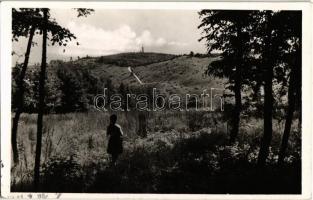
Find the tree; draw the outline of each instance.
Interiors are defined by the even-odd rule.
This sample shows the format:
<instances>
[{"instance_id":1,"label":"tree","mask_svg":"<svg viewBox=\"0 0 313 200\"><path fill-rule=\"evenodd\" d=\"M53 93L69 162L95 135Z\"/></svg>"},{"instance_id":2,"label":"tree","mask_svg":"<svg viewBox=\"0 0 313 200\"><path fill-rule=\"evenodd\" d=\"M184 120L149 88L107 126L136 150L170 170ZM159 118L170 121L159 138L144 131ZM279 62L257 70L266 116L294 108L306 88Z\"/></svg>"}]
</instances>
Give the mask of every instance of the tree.
<instances>
[{"instance_id":1,"label":"tree","mask_svg":"<svg viewBox=\"0 0 313 200\"><path fill-rule=\"evenodd\" d=\"M85 93L82 88L84 88L82 85L82 81L80 80L79 79L78 75L74 73L68 68L64 68L64 66L61 66L57 71L57 75L60 81L60 83L59 88L61 92L61 106L62 107L58 108L58 112L60 112L64 113L69 112L82 111L86 109L87 100L86 97Z\"/></svg>"},{"instance_id":2,"label":"tree","mask_svg":"<svg viewBox=\"0 0 313 200\"><path fill-rule=\"evenodd\" d=\"M34 177L34 186L35 190L38 190L39 179L40 173L40 161L41 153L43 125L43 120L45 96L45 88L46 70L47 46L48 34L47 36L48 30L51 34L51 37L49 39L52 43L53 46L56 43L60 45L66 46L66 43L73 38L76 39L76 37L67 29L58 25L55 20L50 18L49 8L42 8L41 11L43 16L40 25L41 31L43 34L42 57L40 76L39 85L39 105L38 109L37 128L36 154L35 156Z\"/></svg>"},{"instance_id":3,"label":"tree","mask_svg":"<svg viewBox=\"0 0 313 200\"><path fill-rule=\"evenodd\" d=\"M292 114L294 111L296 88L299 88L297 82L301 73L297 72L301 67L301 51L295 51L296 53L292 56L298 60L296 64L291 64L287 58L290 57L289 53L292 48L297 49L297 45L290 45L291 38L290 37L292 32L290 27L296 27L295 29L299 30L299 28L296 24L302 24L298 21L292 20L293 13L284 11L263 11L258 13L257 17L259 22L258 27L254 29L255 36L259 38L259 47L257 48L261 58L261 62L259 66L259 70L263 77L262 81L264 86L264 104L263 108L264 124L264 132L262 137L258 159L258 166L263 167L266 163L266 159L267 159L272 138L272 124L274 105L273 80L279 81L285 81L289 70L288 108L287 111L284 134L282 143L281 152L282 153L287 145L292 119ZM290 67L292 65L296 65L298 67Z\"/></svg>"},{"instance_id":4,"label":"tree","mask_svg":"<svg viewBox=\"0 0 313 200\"><path fill-rule=\"evenodd\" d=\"M36 20L39 16L39 9L23 9L19 11L13 8L12 13L12 28L13 40L18 41L18 37L25 36L29 35L26 51L22 68L18 76L17 85L16 104L17 110L16 108L14 119L13 117L12 132L11 141L13 156L13 160L16 165L19 161L17 143L17 138L18 124L21 113L23 112L24 96L25 89L24 84L24 79L25 77L32 45L34 33L38 25L38 20Z\"/></svg>"},{"instance_id":5,"label":"tree","mask_svg":"<svg viewBox=\"0 0 313 200\"><path fill-rule=\"evenodd\" d=\"M46 60L47 40L47 34L48 14L48 10L49 9L45 8L41 11L43 11L43 23L42 30L43 34L42 53L41 69L40 73L39 92L39 106L38 110L37 127L37 132L36 153L35 159L34 176L34 187L37 192L39 182L40 170L40 160L41 154L42 136L43 120L44 102L44 86L45 82L46 66Z\"/></svg>"},{"instance_id":6,"label":"tree","mask_svg":"<svg viewBox=\"0 0 313 200\"><path fill-rule=\"evenodd\" d=\"M273 27L271 23L273 12L271 11L265 11L263 15L264 21L263 25L260 30L264 31L264 37L262 34L263 44L263 49L261 50L262 54L263 71L264 79L264 104L263 108L264 126L264 131L263 136L261 142L260 149L258 157L258 166L264 166L269 152L269 148L272 138L272 127L273 105L273 93L272 89L273 71L275 59L274 61L275 55L272 39L273 39L272 35L272 31Z\"/></svg>"},{"instance_id":7,"label":"tree","mask_svg":"<svg viewBox=\"0 0 313 200\"><path fill-rule=\"evenodd\" d=\"M302 43L301 38L302 32L302 28L301 24L302 18L301 12L291 12L283 11L280 13L285 19L286 26L282 27L282 29L286 38L285 45L288 50L284 57L285 61L290 65L289 81L288 94L288 106L285 119L285 126L280 149L278 163L282 164L285 156L291 129L292 122L293 116L296 106L297 96L300 103L301 101L301 83L302 53L301 49L302 47ZM299 110L301 111L301 106ZM299 114L301 117L301 112Z\"/></svg>"},{"instance_id":8,"label":"tree","mask_svg":"<svg viewBox=\"0 0 313 200\"><path fill-rule=\"evenodd\" d=\"M13 120L11 141L14 163L17 164L18 162L17 136L18 128L18 124L20 116L23 111L24 99L24 91L25 93L24 81L30 55L33 37L35 33L42 34L43 27L42 13L41 9L31 9L26 8L22 9L12 9L12 39L17 42L19 37L23 36L27 37L29 35L23 66L20 74L19 75L19 80L17 81L18 91L16 96L17 100L17 108ZM52 46L56 43L60 45L66 46L66 41L77 38L67 29L62 27L56 23L54 19L50 19L47 23L47 31L51 34L51 38L49 38L52 42ZM79 9L81 10L77 10L80 16L83 15L83 9ZM37 28L41 32L36 32ZM91 8L89 12L93 11Z\"/></svg>"},{"instance_id":9,"label":"tree","mask_svg":"<svg viewBox=\"0 0 313 200\"><path fill-rule=\"evenodd\" d=\"M207 10L203 10L198 13L202 19L201 23L197 28L203 28L204 36L199 40L206 40L209 54L213 51L221 52L222 59L213 62L209 65L206 73L209 73L215 76L228 78L229 89L233 91L235 96L235 104L232 119L232 128L230 136L230 143L234 142L237 137L239 131L240 115L242 108L241 91L244 79L246 78L244 74L249 66L250 48L250 40L249 33L251 30L251 17L252 11L227 11Z\"/></svg>"},{"instance_id":10,"label":"tree","mask_svg":"<svg viewBox=\"0 0 313 200\"><path fill-rule=\"evenodd\" d=\"M233 125L231 133L231 142L237 136L242 106L241 99L241 90L244 85L251 89L253 97L252 100L246 97L249 101L260 101L260 90L263 85L264 89L264 102L263 106L264 132L262 137L258 159L258 165L262 167L264 166L269 153L269 149L272 139L272 121L274 114L274 109L279 111L278 102L275 102L275 97L287 93L285 87L288 81L288 106L287 106L285 127L279 157L280 164L284 157L288 142L292 122L293 114L296 108L296 103L301 104L301 16L301 12L273 11L216 11L204 10L199 13L202 18L202 22L198 27L203 29L206 35L200 39L206 39L209 52L213 50L222 52L222 58L211 63L206 72L219 77L225 77L229 79L230 89L234 91L235 95L235 108L233 114ZM280 93L273 92L274 84L280 84L281 82L283 86ZM258 102L253 105L260 107ZM245 104L250 104L254 102L245 102Z\"/></svg>"}]
</instances>

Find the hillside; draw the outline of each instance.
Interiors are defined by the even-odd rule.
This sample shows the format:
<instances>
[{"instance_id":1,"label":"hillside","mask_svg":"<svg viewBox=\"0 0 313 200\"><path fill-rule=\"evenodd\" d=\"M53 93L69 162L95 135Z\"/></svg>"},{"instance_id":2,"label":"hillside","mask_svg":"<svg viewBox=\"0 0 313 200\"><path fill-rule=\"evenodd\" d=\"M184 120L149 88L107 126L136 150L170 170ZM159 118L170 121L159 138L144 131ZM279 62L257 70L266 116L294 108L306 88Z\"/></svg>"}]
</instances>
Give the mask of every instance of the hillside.
<instances>
[{"instance_id":1,"label":"hillside","mask_svg":"<svg viewBox=\"0 0 313 200\"><path fill-rule=\"evenodd\" d=\"M71 62L65 62L63 67L66 67L77 72L87 70L90 75L100 81L104 81L110 79L115 87L118 87L121 83L133 88L144 87L148 85L153 86L166 93L176 93L180 94L188 92L201 93L203 89L208 89L212 87L221 87L222 81L203 75L205 70L209 63L219 58L218 57L204 58L199 57L181 56L153 53L122 53L124 54L119 54L94 58L87 58L81 59ZM143 82L145 86L141 86L132 75L131 77L127 67L130 66L134 67L134 71Z\"/></svg>"},{"instance_id":2,"label":"hillside","mask_svg":"<svg viewBox=\"0 0 313 200\"><path fill-rule=\"evenodd\" d=\"M201 94L206 89L207 94L211 88L218 88L223 89L224 85L222 80L214 78L210 76L204 76L205 70L210 63L220 57L216 56L209 57L199 56L189 56L185 55L181 56L167 54L151 53L125 53L99 57L88 57L66 62L62 61L51 61L47 68L47 78L46 87L47 93L46 100L46 104L49 108L57 112L71 112L84 110L93 104L94 95L103 94L103 90L109 83L112 92L119 92L122 83L125 88L129 89L131 93L143 93L152 92L152 88L156 88L157 92L167 96L171 94L179 94L182 98L187 94ZM25 107L28 112L33 112L37 107L38 74L39 66L31 66L27 72L27 90ZM144 84L141 86L128 70L128 66L132 66L134 71ZM15 85L13 82L13 96L16 90ZM17 73L13 73L13 78L16 80ZM13 109L15 106L15 102L13 102Z\"/></svg>"}]
</instances>

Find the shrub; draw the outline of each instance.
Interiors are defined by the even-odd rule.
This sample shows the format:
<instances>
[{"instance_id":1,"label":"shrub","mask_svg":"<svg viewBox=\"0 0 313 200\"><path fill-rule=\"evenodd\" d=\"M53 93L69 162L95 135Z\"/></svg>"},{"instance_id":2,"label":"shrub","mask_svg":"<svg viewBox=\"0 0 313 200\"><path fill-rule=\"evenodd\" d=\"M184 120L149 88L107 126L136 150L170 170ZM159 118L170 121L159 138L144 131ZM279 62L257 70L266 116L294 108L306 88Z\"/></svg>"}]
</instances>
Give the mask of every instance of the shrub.
<instances>
[{"instance_id":1,"label":"shrub","mask_svg":"<svg viewBox=\"0 0 313 200\"><path fill-rule=\"evenodd\" d=\"M53 158L46 164L42 165L41 178L41 183L42 191L49 192L82 192L84 184L83 172L81 166L77 162L73 155L68 158L64 158L58 157Z\"/></svg>"}]
</instances>

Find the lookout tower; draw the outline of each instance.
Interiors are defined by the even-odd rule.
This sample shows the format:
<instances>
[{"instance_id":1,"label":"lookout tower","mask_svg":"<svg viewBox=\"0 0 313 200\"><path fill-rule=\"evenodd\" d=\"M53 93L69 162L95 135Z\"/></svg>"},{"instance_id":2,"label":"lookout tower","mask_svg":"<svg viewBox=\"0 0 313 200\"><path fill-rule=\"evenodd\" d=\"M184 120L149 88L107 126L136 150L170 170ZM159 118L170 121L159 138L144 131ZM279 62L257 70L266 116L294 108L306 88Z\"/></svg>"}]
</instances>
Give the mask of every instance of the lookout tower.
<instances>
[{"instance_id":1,"label":"lookout tower","mask_svg":"<svg viewBox=\"0 0 313 200\"><path fill-rule=\"evenodd\" d=\"M142 44L141 51L139 52L144 53L144 48Z\"/></svg>"}]
</instances>

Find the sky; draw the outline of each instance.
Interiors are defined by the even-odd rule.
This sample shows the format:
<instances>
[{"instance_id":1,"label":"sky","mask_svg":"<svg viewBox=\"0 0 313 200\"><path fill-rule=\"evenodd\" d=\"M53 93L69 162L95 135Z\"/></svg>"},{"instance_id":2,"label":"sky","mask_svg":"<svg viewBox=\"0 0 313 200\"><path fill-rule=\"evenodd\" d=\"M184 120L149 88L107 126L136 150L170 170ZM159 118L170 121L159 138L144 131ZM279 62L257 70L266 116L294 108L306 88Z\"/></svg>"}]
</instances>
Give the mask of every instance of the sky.
<instances>
[{"instance_id":1,"label":"sky","mask_svg":"<svg viewBox=\"0 0 313 200\"><path fill-rule=\"evenodd\" d=\"M205 43L197 41L201 36L201 30L197 29L200 21L196 10L123 10L95 9L95 12L87 17L83 17L77 18L77 14L75 10L71 9L51 9L51 16L61 25L68 28L77 38L77 40L70 42L66 47L62 47L49 45L47 51L48 56L48 61L58 59L69 60L70 58L77 59L77 57L107 55L125 52L138 52L143 45L145 52L153 52L177 54L189 53L190 51L202 53L206 52ZM18 42L13 42L13 50L15 53L13 56L13 63L22 62L27 43L27 38L21 37ZM36 44L32 49L30 57L30 63L40 63L41 57L41 51L42 37L35 35L34 40Z\"/></svg>"}]
</instances>

